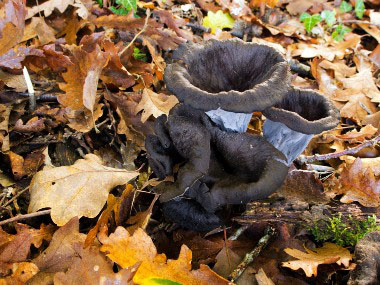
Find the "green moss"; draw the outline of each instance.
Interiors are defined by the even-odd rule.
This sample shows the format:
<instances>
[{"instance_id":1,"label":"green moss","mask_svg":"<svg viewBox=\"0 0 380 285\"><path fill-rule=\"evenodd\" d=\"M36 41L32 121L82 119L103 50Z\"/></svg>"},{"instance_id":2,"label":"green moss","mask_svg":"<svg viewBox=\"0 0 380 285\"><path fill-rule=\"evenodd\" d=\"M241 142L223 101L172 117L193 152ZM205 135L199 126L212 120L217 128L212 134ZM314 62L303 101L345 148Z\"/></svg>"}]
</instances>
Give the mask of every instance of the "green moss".
<instances>
[{"instance_id":1,"label":"green moss","mask_svg":"<svg viewBox=\"0 0 380 285\"><path fill-rule=\"evenodd\" d=\"M324 220L317 222L311 227L309 229L315 241L319 243L327 242L332 242L337 244L343 247L354 247L359 240L363 238L365 234L375 231L379 231L380 227L376 223L376 215L368 216L366 220L359 220L355 219L351 216L348 217L347 221L342 221L342 213L336 216L331 218L327 221Z\"/></svg>"}]
</instances>

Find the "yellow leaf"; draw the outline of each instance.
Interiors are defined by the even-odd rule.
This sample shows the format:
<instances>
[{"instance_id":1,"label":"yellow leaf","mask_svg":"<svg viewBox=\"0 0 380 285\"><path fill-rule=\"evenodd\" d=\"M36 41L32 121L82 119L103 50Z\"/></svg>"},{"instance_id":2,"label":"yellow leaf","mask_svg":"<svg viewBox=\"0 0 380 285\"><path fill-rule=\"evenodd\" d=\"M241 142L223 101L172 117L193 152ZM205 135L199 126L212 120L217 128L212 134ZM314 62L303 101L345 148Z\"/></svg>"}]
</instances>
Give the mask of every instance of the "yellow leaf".
<instances>
[{"instance_id":1,"label":"yellow leaf","mask_svg":"<svg viewBox=\"0 0 380 285\"><path fill-rule=\"evenodd\" d=\"M294 270L303 269L307 277L311 277L312 275L317 276L317 269L318 265L323 264L331 264L336 263L339 265L343 264L347 268L352 257L352 256L348 250L337 245L332 243L325 243L322 248L318 248L313 251L309 249L305 248L306 253L296 249L291 249L289 248L285 249L285 252L293 257L300 259L296 260L282 263L282 266L290 268Z\"/></svg>"},{"instance_id":2,"label":"yellow leaf","mask_svg":"<svg viewBox=\"0 0 380 285\"><path fill-rule=\"evenodd\" d=\"M221 30L225 28L229 28L232 29L234 25L234 19L227 13L223 13L223 11L222 10L218 10L215 14L211 11L210 10L205 18L204 18L203 22L203 26L211 29L211 33L214 34L218 29Z\"/></svg>"},{"instance_id":3,"label":"yellow leaf","mask_svg":"<svg viewBox=\"0 0 380 285\"><path fill-rule=\"evenodd\" d=\"M260 7L262 5L267 5L272 8L275 7L278 1L279 0L254 0L249 3L254 7Z\"/></svg>"},{"instance_id":4,"label":"yellow leaf","mask_svg":"<svg viewBox=\"0 0 380 285\"><path fill-rule=\"evenodd\" d=\"M101 210L106 202L109 192L115 187L126 183L137 176L138 172L124 170L103 166L100 159L95 154L87 154L84 159L80 159L70 166L64 166L41 171L35 174L30 186L31 199L28 211L33 212L43 208L50 207L52 220L59 226L66 224L71 218L76 216L80 217L84 216L92 218L96 216Z\"/></svg>"},{"instance_id":5,"label":"yellow leaf","mask_svg":"<svg viewBox=\"0 0 380 285\"><path fill-rule=\"evenodd\" d=\"M177 260L168 260L164 254L158 254L151 238L140 228L135 231L132 236L124 227L118 227L115 232L108 237L101 237L100 239L103 244L100 251L107 252L108 257L122 267L125 268L141 263L133 279L134 284L152 284L152 279L163 279L184 284L191 285L228 284L228 281L216 274L206 265L201 265L200 269L196 270L191 270L192 251L187 246L183 245L181 249L180 254Z\"/></svg>"}]
</instances>

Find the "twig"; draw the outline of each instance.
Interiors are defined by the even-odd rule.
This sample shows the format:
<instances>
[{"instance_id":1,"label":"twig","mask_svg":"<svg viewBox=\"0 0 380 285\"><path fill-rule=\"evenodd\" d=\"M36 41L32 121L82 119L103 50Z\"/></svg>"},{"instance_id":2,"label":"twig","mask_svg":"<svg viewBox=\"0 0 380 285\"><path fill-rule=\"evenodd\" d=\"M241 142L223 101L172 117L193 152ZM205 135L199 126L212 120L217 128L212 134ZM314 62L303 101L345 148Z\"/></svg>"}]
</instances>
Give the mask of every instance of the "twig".
<instances>
[{"instance_id":1,"label":"twig","mask_svg":"<svg viewBox=\"0 0 380 285\"><path fill-rule=\"evenodd\" d=\"M151 14L150 9L147 9L146 13L146 17L144 25L142 30L136 34L132 40L127 46L123 48L123 50L118 53L118 56L121 56L125 51L129 49L129 48L136 40L142 33L144 33L148 25L148 21L150 17Z\"/></svg>"},{"instance_id":2,"label":"twig","mask_svg":"<svg viewBox=\"0 0 380 285\"><path fill-rule=\"evenodd\" d=\"M10 203L11 203L26 191L29 189L29 186L27 187L18 193L3 206L4 207L8 206Z\"/></svg>"},{"instance_id":3,"label":"twig","mask_svg":"<svg viewBox=\"0 0 380 285\"><path fill-rule=\"evenodd\" d=\"M0 226L13 222L21 220L27 219L44 215L50 214L51 210L49 209L50 210L46 210L32 213L23 215L19 215L0 222Z\"/></svg>"},{"instance_id":4,"label":"twig","mask_svg":"<svg viewBox=\"0 0 380 285\"><path fill-rule=\"evenodd\" d=\"M263 248L269 243L270 238L274 236L276 234L276 230L272 226L268 226L266 229L265 234L259 241L256 247L250 252L246 254L243 260L237 267L230 275L228 279L232 282L235 282L241 275L249 265L254 259L254 258L258 256Z\"/></svg>"},{"instance_id":5,"label":"twig","mask_svg":"<svg viewBox=\"0 0 380 285\"><path fill-rule=\"evenodd\" d=\"M368 22L369 21L353 20L345 20L340 23L346 23L361 24L370 25L380 27L380 24Z\"/></svg>"},{"instance_id":6,"label":"twig","mask_svg":"<svg viewBox=\"0 0 380 285\"><path fill-rule=\"evenodd\" d=\"M231 241L237 240L240 235L248 228L248 225L245 225L240 227L227 239Z\"/></svg>"},{"instance_id":7,"label":"twig","mask_svg":"<svg viewBox=\"0 0 380 285\"><path fill-rule=\"evenodd\" d=\"M348 149L341 152L332 153L323 155L317 155L300 157L299 159L301 163L306 163L315 162L313 161L327 160L340 157L345 155L354 154L367 147L370 146L377 144L380 140L380 135L373 139L366 142L362 144L352 148L348 148Z\"/></svg>"}]
</instances>

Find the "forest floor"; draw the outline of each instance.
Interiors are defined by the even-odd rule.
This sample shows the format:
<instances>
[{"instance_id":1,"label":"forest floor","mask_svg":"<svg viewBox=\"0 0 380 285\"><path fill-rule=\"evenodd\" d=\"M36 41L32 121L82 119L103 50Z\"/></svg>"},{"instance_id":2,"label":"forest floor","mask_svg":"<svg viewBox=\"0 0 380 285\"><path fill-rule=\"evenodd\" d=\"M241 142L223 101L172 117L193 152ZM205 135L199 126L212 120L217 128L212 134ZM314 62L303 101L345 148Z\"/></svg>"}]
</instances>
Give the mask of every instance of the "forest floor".
<instances>
[{"instance_id":1,"label":"forest floor","mask_svg":"<svg viewBox=\"0 0 380 285\"><path fill-rule=\"evenodd\" d=\"M380 192L380 23L380 0L374 0L215 0L180 1L168 0L137 1L133 0L4 0L0 7L0 284L261 284L378 284L376 265L360 266L364 258L374 257L379 264L379 242ZM245 41L271 45L282 53L290 65L293 86L317 90L332 101L340 111L341 121L335 129L314 136L305 151L290 168L287 179L279 191L264 201L255 201L243 207L224 207L226 226L206 234L180 228L165 218L154 187L160 183L149 168L144 145L146 135L153 133L154 119L170 110L179 100L166 89L163 77L165 67L180 44L189 41L196 43L212 39L224 40L237 37ZM261 134L264 119L261 113L254 113L247 132Z\"/></svg>"}]
</instances>

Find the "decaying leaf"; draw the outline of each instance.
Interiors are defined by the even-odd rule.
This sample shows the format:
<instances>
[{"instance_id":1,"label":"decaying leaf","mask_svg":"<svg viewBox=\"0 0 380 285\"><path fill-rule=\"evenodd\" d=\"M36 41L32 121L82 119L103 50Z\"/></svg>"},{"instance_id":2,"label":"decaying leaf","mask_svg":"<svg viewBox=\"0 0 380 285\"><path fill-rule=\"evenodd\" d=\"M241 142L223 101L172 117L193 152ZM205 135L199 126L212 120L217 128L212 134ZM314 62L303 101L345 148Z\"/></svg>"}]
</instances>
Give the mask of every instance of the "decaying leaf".
<instances>
[{"instance_id":1,"label":"decaying leaf","mask_svg":"<svg viewBox=\"0 0 380 285\"><path fill-rule=\"evenodd\" d=\"M303 269L307 277L317 276L317 269L318 265L323 264L331 264L336 263L339 265L343 265L348 268L352 256L348 250L339 246L335 244L329 243L325 243L322 248L318 248L314 250L312 250L305 248L306 253L296 249L291 249L289 248L285 249L285 252L293 257L300 259L295 261L283 262L282 266L290 268L294 270Z\"/></svg>"},{"instance_id":2,"label":"decaying leaf","mask_svg":"<svg viewBox=\"0 0 380 285\"><path fill-rule=\"evenodd\" d=\"M138 175L138 172L129 171L102 166L100 159L95 155L89 154L83 159L77 160L75 164L70 166L66 166L40 171L34 176L30 186L31 199L28 211L33 212L46 207L52 208L51 215L53 220L57 225L61 226L68 222L72 217L78 216L95 217L100 211L106 202L109 191L116 186L125 184Z\"/></svg>"},{"instance_id":3,"label":"decaying leaf","mask_svg":"<svg viewBox=\"0 0 380 285\"><path fill-rule=\"evenodd\" d=\"M71 60L74 64L67 67L67 72L62 75L66 82L67 83L60 83L59 86L66 93L57 97L62 106L69 107L74 110L83 110L83 107L87 108L93 114L96 101L96 95L98 82L100 74L105 65L107 64L108 58L107 54L101 51L99 46L95 45L93 52L87 52L80 47L76 46L72 46L69 48L73 56Z\"/></svg>"},{"instance_id":4,"label":"decaying leaf","mask_svg":"<svg viewBox=\"0 0 380 285\"><path fill-rule=\"evenodd\" d=\"M364 206L369 207L378 207L380 204L380 179L374 175L372 167L378 167L378 161L376 158L372 158L365 159L370 163L363 167L362 158L356 158L354 162L343 167L340 177L331 181L331 186L328 192L329 195L334 196L343 194L343 197L339 200L344 203L350 203L354 201L357 201Z\"/></svg>"},{"instance_id":5,"label":"decaying leaf","mask_svg":"<svg viewBox=\"0 0 380 285\"><path fill-rule=\"evenodd\" d=\"M19 42L20 42L23 36L25 24L24 20L25 16L25 0L6 0L3 7L4 11L0 14L5 14L4 18L0 20L0 56L6 53L12 48Z\"/></svg>"},{"instance_id":6,"label":"decaying leaf","mask_svg":"<svg viewBox=\"0 0 380 285\"><path fill-rule=\"evenodd\" d=\"M169 96L161 93L160 94L156 93L150 89L145 88L143 91L142 99L136 107L135 112L136 114L141 111L144 110L142 114L141 121L144 123L152 114L156 118L163 114L169 114L170 109L174 107L175 105L179 103L178 99L173 95Z\"/></svg>"},{"instance_id":7,"label":"decaying leaf","mask_svg":"<svg viewBox=\"0 0 380 285\"><path fill-rule=\"evenodd\" d=\"M61 13L62 13L66 10L69 5L73 5L74 4L74 0L50 0L45 2L27 9L26 19L28 19L41 12L43 12L45 17L47 17L51 15L54 10L55 9L56 9Z\"/></svg>"},{"instance_id":8,"label":"decaying leaf","mask_svg":"<svg viewBox=\"0 0 380 285\"><path fill-rule=\"evenodd\" d=\"M141 263L132 281L137 284L149 284L153 279L160 278L183 284L196 284L200 285L205 284L228 284L228 281L219 276L212 271L205 265L201 265L200 269L196 270L191 270L191 263L192 255L190 250L183 244L180 254L177 260L168 260L164 254L157 254L157 251L150 237L141 229L137 229L132 236L123 227L118 227L115 232L108 237L103 237L101 240L102 244L101 251L106 252L108 257L122 267L125 268Z\"/></svg>"}]
</instances>

